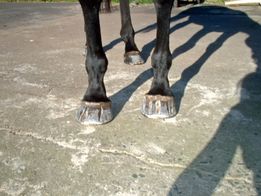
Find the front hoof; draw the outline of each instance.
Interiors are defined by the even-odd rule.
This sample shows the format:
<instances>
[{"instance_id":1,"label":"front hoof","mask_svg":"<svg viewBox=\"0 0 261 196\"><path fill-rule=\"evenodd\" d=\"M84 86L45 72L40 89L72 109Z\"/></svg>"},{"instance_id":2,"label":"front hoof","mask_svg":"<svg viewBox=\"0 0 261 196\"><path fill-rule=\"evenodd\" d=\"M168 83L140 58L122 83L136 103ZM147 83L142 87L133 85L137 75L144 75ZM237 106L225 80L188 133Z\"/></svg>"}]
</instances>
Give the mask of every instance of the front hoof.
<instances>
[{"instance_id":1,"label":"front hoof","mask_svg":"<svg viewBox=\"0 0 261 196\"><path fill-rule=\"evenodd\" d=\"M144 61L140 54L140 52L136 51L130 51L132 52L128 52L124 54L124 63L131 65L137 65L144 64Z\"/></svg>"},{"instance_id":2,"label":"front hoof","mask_svg":"<svg viewBox=\"0 0 261 196\"><path fill-rule=\"evenodd\" d=\"M172 117L177 114L176 113L174 97L172 96L153 95L150 95L146 94L144 98L144 101L141 110L142 114L149 118L168 118Z\"/></svg>"},{"instance_id":3,"label":"front hoof","mask_svg":"<svg viewBox=\"0 0 261 196\"><path fill-rule=\"evenodd\" d=\"M76 117L78 121L82 124L89 125L93 125L104 124L109 122L113 119L112 112L112 105L110 101L106 102L89 102L83 101L81 105L81 106L77 112Z\"/></svg>"}]
</instances>

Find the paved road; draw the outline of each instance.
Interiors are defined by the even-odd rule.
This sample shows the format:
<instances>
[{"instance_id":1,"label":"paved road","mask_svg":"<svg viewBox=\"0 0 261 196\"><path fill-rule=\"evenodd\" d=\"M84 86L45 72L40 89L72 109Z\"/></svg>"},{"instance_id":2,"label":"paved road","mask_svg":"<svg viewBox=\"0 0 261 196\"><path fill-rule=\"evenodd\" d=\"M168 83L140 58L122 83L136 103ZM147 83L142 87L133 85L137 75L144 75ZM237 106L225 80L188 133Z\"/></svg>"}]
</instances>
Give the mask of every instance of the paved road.
<instances>
[{"instance_id":1,"label":"paved road","mask_svg":"<svg viewBox=\"0 0 261 196\"><path fill-rule=\"evenodd\" d=\"M120 20L118 11L108 14L101 14L101 21L104 47L109 61L109 66L105 79L108 94L111 98L113 103L115 118L111 123L101 126L82 126L75 121L75 114L87 85L87 79L84 67L84 39L82 14L78 4L0 4L0 150L0 195L130 195L228 195L261 195L261 55L260 51L261 45L261 11L259 7L238 7L234 9L218 7L193 7L174 10L171 22L171 34L170 45L173 55L173 64L169 76L171 86L176 98L176 106L179 112L175 118L164 120L150 120L141 115L139 109L144 95L149 89L152 75L149 55L154 47L155 27L155 15L152 6L132 8L134 28L137 30L136 41L147 62L141 66L128 66L123 63L123 44L119 39Z\"/></svg>"}]
</instances>

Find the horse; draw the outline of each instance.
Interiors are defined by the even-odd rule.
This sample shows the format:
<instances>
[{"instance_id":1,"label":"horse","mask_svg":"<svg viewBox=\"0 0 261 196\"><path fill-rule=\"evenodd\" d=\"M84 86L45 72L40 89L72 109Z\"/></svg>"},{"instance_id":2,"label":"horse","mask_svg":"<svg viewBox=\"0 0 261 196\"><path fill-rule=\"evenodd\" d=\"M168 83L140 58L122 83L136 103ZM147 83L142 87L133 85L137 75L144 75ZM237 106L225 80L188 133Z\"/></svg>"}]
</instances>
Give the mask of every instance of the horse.
<instances>
[{"instance_id":1,"label":"horse","mask_svg":"<svg viewBox=\"0 0 261 196\"><path fill-rule=\"evenodd\" d=\"M104 124L109 122L113 119L112 104L110 100L107 96L104 81L104 76L108 65L108 61L102 46L100 25L99 16L99 11L102 0L79 0L83 13L86 38L86 55L85 66L88 76L88 87L83 97L81 105L77 113L77 120L83 124ZM172 63L172 56L170 52L169 45L170 18L174 0L154 0L154 3L157 16L157 23L156 44L151 57L151 63L153 71L153 77L151 86L147 94L145 94L141 109L142 114L149 118L168 118L173 117L176 113L174 96L171 90L168 79L168 73ZM124 63L131 65L136 65L143 64L144 61L138 48L135 42L135 32L133 28L130 13L129 0L120 0L121 26L120 35L125 44Z\"/></svg>"}]
</instances>

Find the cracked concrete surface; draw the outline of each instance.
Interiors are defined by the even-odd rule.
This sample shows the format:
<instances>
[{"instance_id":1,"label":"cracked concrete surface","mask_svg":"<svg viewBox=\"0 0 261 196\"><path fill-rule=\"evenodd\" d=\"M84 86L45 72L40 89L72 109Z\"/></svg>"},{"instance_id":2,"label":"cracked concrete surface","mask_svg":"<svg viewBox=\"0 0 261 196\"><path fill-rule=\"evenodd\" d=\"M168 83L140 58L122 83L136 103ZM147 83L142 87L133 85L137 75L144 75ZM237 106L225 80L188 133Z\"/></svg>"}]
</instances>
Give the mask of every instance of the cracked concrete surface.
<instances>
[{"instance_id":1,"label":"cracked concrete surface","mask_svg":"<svg viewBox=\"0 0 261 196\"><path fill-rule=\"evenodd\" d=\"M155 9L151 6L131 8L134 27L137 31L136 41L147 63L140 66L128 66L123 63L123 52L124 44L119 40L120 21L118 9L110 14L101 14L103 42L109 62L109 66L105 78L107 92L113 103L115 118L111 123L101 126L82 126L75 121L75 114L87 85L87 79L84 66L84 45L83 18L78 4L14 4L2 3L0 7L0 167L0 195L114 195L118 196L139 195L257 195L261 195L261 97L260 54L261 42L260 33L261 11L259 7L241 7L234 9L215 7L192 7L173 10L171 25L170 46L174 60L169 76L171 87L175 95L178 114L175 118L160 120L147 119L139 113L144 94L149 90L152 75L149 55L154 47L155 29Z\"/></svg>"}]
</instances>

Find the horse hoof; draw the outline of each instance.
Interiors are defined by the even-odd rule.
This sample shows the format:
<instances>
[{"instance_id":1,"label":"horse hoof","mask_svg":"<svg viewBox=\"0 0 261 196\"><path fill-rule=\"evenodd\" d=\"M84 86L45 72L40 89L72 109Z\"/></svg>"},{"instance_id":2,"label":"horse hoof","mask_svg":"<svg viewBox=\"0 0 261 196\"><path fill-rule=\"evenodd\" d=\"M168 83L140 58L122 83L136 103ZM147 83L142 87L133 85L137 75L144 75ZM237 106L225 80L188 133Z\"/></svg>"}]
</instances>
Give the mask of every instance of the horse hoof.
<instances>
[{"instance_id":1,"label":"horse hoof","mask_svg":"<svg viewBox=\"0 0 261 196\"><path fill-rule=\"evenodd\" d=\"M111 121L113 117L112 114L112 105L110 101L108 102L87 102L83 101L81 105L81 106L77 112L76 117L78 121L82 124L89 125L96 125L103 124L107 123Z\"/></svg>"},{"instance_id":2,"label":"horse hoof","mask_svg":"<svg viewBox=\"0 0 261 196\"><path fill-rule=\"evenodd\" d=\"M140 52L136 51L130 51L132 52L128 52L124 54L124 63L131 65L137 65L144 64L144 61L140 54Z\"/></svg>"},{"instance_id":3,"label":"horse hoof","mask_svg":"<svg viewBox=\"0 0 261 196\"><path fill-rule=\"evenodd\" d=\"M141 110L142 114L149 118L159 118L163 119L164 118L168 118L172 117L177 114L176 113L174 97L172 96L153 95L150 95L146 94L144 98L144 101Z\"/></svg>"}]
</instances>

